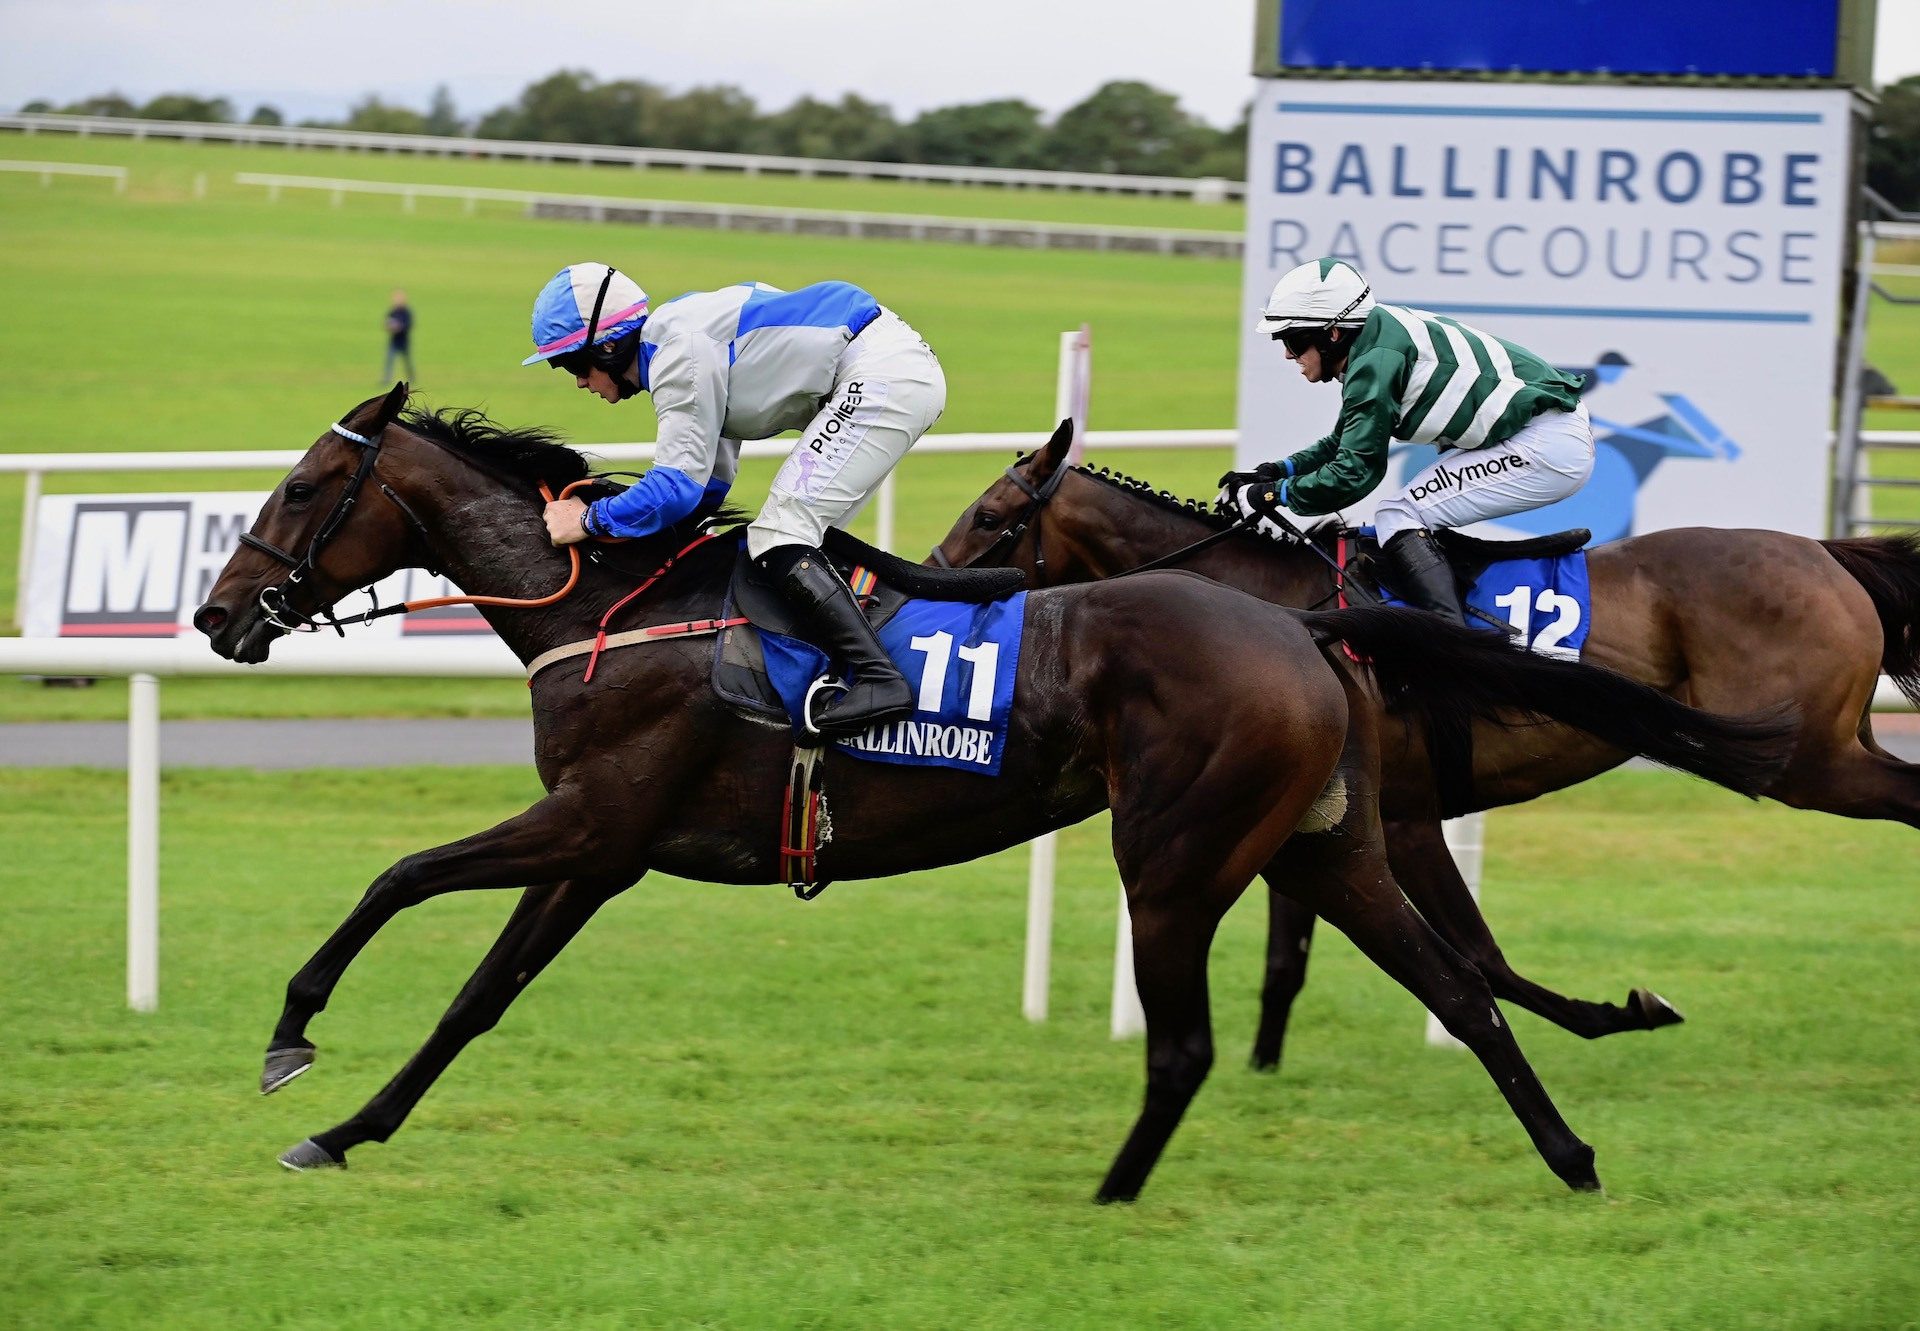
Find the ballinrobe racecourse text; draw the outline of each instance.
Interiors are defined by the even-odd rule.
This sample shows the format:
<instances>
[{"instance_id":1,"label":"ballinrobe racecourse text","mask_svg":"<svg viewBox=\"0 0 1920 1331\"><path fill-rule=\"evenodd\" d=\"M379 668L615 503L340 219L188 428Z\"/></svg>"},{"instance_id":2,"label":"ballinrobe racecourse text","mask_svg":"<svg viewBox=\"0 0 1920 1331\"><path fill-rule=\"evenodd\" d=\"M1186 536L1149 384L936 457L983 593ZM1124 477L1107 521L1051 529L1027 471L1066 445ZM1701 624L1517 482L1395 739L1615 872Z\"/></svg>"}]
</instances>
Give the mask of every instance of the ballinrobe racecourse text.
<instances>
[{"instance_id":1,"label":"ballinrobe racecourse text","mask_svg":"<svg viewBox=\"0 0 1920 1331\"><path fill-rule=\"evenodd\" d=\"M1803 208L1817 210L1816 154L1670 151L1655 154L1632 148L1567 149L1446 146L1438 154L1353 141L1334 148L1283 140L1274 147L1272 189L1275 195L1367 200L1377 218L1380 200L1407 200L1409 209L1447 200L1507 201L1588 206L1635 205L1682 210L1693 204ZM1696 283L1812 285L1815 232L1774 226L1612 225L1563 221L1548 228L1514 223L1324 220L1314 224L1283 216L1270 219L1266 241L1268 267L1283 269L1326 254L1351 260L1364 272L1472 277L1577 279L1605 276L1626 282L1645 278Z\"/></svg>"}]
</instances>

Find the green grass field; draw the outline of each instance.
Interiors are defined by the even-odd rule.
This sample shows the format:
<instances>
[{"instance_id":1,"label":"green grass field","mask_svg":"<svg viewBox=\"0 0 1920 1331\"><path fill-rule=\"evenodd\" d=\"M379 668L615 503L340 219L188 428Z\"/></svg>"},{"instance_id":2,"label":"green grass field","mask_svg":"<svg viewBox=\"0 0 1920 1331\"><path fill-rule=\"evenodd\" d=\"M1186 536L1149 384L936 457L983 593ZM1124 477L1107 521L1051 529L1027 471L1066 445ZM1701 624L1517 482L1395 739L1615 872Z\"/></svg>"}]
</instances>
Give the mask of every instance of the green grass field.
<instances>
[{"instance_id":1,"label":"green grass field","mask_svg":"<svg viewBox=\"0 0 1920 1331\"><path fill-rule=\"evenodd\" d=\"M1517 1032L1570 1123L1597 1147L1605 1197L1571 1196L1550 1176L1472 1059L1422 1047L1418 1006L1324 930L1281 1076L1246 1073L1265 920L1250 899L1225 924L1214 969L1219 1065L1137 1208L1087 1204L1139 1101L1141 1049L1105 1039L1115 880L1101 819L1063 839L1052 1022L1033 1028L1017 1013L1025 865L1020 853L792 902L782 888L720 889L652 879L617 902L450 1073L392 1144L360 1148L347 1175L285 1176L274 1154L353 1111L419 1045L506 915L504 895L447 897L397 920L363 957L319 1021L317 1069L268 1101L253 1089L284 984L377 872L400 855L489 825L537 795L528 769L278 773L169 771L164 784L162 1011L139 1017L123 1009L125 791L119 773L0 769L1 1327L753 1327L1892 1327L1920 1325L1920 1023L1910 1002L1920 943L1908 831L1752 805L1660 774L1621 773L1492 819L1487 907L1515 964L1547 984L1596 998L1652 983L1690 1015L1681 1029L1587 1044L1519 1014ZM1050 422L1057 331L1095 326L1095 428L1232 423L1238 270L1217 262L533 223L508 210L286 197L233 189L232 171L252 170L987 216L1237 228L1238 211L1155 201L41 138L6 140L7 155L131 164L133 187L0 175L1 450L301 447L375 384L387 288L406 285L420 314L421 397L560 428L582 444L651 437L650 413L613 410L518 364L531 290L563 261L604 254L662 293L754 276L786 285L842 275L878 290L939 347L953 386L946 430L1037 430ZM510 682L169 680L167 715L520 715L526 694ZM928 456L903 470L900 545L928 546L1004 463ZM122 716L124 686L54 690L0 680L0 721ZM1874 357L1911 393L1920 385L1920 311L1875 310ZM1124 468L1188 495L1207 492L1223 454L1124 455ZM0 480L0 614L12 611L20 487ZM60 480L57 490L174 489L178 479ZM196 476L192 488L267 488L271 475ZM740 492L755 500L772 473L758 466Z\"/></svg>"},{"instance_id":2,"label":"green grass field","mask_svg":"<svg viewBox=\"0 0 1920 1331\"><path fill-rule=\"evenodd\" d=\"M1474 1061L1421 1045L1419 1008L1331 932L1322 936L1281 1075L1245 1072L1264 923L1256 900L1242 901L1224 926L1213 966L1219 1063L1137 1207L1095 1208L1088 1201L1139 1100L1141 1047L1105 1038L1113 895L1102 819L1063 842L1052 1022L1030 1027L1017 1012L1025 861L1017 854L879 884L840 884L806 907L778 888L722 889L651 880L614 902L498 1027L467 1052L389 1145L360 1147L346 1174L287 1176L275 1153L354 1110L422 1040L506 913L504 895L444 897L401 917L365 953L313 1030L321 1055L313 1073L263 1101L254 1080L285 981L389 859L504 816L537 793L528 772L469 769L282 775L182 772L166 779L161 1011L138 1017L122 1008L121 779L102 772L1 773L0 1201L8 1218L0 1323L23 1327L1068 1327L1871 1328L1914 1326L1920 1303L1920 1025L1911 998L1920 940L1909 831L1753 805L1666 775L1622 773L1493 818L1485 899L1512 959L1546 982L1593 997L1653 983L1689 1013L1685 1027L1586 1043L1518 1014L1516 1032L1570 1123L1596 1146L1605 1196L1570 1195L1543 1167Z\"/></svg>"}]
</instances>

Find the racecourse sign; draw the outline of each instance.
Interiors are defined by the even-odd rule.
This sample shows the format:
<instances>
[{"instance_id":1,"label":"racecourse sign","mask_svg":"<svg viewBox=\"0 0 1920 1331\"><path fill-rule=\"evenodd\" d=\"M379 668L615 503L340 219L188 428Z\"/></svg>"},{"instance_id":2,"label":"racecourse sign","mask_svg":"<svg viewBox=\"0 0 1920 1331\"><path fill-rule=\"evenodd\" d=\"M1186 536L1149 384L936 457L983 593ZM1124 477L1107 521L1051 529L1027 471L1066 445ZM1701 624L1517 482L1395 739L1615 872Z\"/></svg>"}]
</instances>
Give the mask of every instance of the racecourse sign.
<instances>
[{"instance_id":1,"label":"racecourse sign","mask_svg":"<svg viewBox=\"0 0 1920 1331\"><path fill-rule=\"evenodd\" d=\"M191 618L268 497L266 493L42 496L38 506L33 563L25 590L24 633L30 637L171 637L192 633ZM361 630L379 639L491 632L471 607L451 607L377 621ZM417 569L391 575L374 588L381 604L459 594L445 579ZM340 606L341 615L367 607L366 598L356 593Z\"/></svg>"},{"instance_id":2,"label":"racecourse sign","mask_svg":"<svg viewBox=\"0 0 1920 1331\"><path fill-rule=\"evenodd\" d=\"M1846 91L1774 91L1273 79L1261 82L1251 127L1239 425L1242 461L1285 455L1331 428L1337 405L1335 389L1305 385L1276 344L1253 330L1257 312L1278 276L1302 261L1331 254L1366 274L1378 299L1452 316L1527 347L1558 365L1585 372L1600 457L1583 493L1510 524L1507 535L1586 525L1602 540L1674 524L1759 525L1824 536L1828 424L1848 187L1851 97ZM1389 473L1390 486L1433 458L1432 450L1404 448Z\"/></svg>"}]
</instances>

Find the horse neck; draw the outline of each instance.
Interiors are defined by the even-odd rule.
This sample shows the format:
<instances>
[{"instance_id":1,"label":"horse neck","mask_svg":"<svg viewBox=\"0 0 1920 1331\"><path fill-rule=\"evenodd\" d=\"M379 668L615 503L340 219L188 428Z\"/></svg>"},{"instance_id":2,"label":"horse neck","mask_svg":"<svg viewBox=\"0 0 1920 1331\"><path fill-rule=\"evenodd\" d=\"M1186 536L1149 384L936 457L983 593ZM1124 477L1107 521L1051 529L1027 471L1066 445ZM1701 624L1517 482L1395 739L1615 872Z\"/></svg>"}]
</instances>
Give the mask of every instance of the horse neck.
<instances>
[{"instance_id":1,"label":"horse neck","mask_svg":"<svg viewBox=\"0 0 1920 1331\"><path fill-rule=\"evenodd\" d=\"M572 565L567 551L551 545L544 526L542 501L522 483L507 481L466 463L448 451L426 443L409 462L410 483L403 497L425 526L436 566L466 595L532 600L547 597L565 585ZM592 637L606 611L638 585L632 578L607 573L591 561L583 563L579 582L565 598L544 607L474 607L523 662L559 645ZM636 542L621 559L622 568L655 567L681 548L670 541ZM648 610L672 612L684 602L702 601L701 591L676 578L674 587L647 593ZM685 615L659 614L660 619L718 614L719 595L708 593L712 605L689 610ZM622 627L631 627L634 616L622 615Z\"/></svg>"},{"instance_id":2,"label":"horse neck","mask_svg":"<svg viewBox=\"0 0 1920 1331\"><path fill-rule=\"evenodd\" d=\"M1087 516L1073 523L1070 535L1092 579L1110 577L1169 556L1214 534L1218 529L1197 515L1176 511L1138 495L1102 484L1101 502L1082 510ZM1235 536L1214 544L1174 565L1281 605L1304 607L1315 603L1334 590L1330 569L1312 550L1249 536Z\"/></svg>"}]
</instances>

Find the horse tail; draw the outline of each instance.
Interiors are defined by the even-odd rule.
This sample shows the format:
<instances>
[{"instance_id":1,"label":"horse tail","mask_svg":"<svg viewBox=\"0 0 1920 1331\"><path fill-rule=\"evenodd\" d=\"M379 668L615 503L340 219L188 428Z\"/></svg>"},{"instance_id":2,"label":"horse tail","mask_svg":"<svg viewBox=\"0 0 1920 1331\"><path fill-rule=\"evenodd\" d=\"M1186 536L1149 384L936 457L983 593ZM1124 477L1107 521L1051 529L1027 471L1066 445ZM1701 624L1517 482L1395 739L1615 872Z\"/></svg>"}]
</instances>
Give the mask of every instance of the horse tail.
<instances>
[{"instance_id":1,"label":"horse tail","mask_svg":"<svg viewBox=\"0 0 1920 1331\"><path fill-rule=\"evenodd\" d=\"M1423 612L1394 609L1347 609L1300 616L1318 641L1342 641L1368 664L1390 708L1412 714L1433 733L1476 719L1511 727L1552 721L1571 726L1619 748L1752 797L1768 789L1793 755L1798 725L1798 712L1790 703L1745 716L1725 716L1689 707L1644 684L1600 667L1529 653L1504 635L1456 627Z\"/></svg>"},{"instance_id":2,"label":"horse tail","mask_svg":"<svg viewBox=\"0 0 1920 1331\"><path fill-rule=\"evenodd\" d=\"M1920 534L1906 533L1859 538L1824 540L1819 543L1865 590L1872 602L1883 629L1882 671L1892 679L1906 697L1920 707Z\"/></svg>"}]
</instances>

